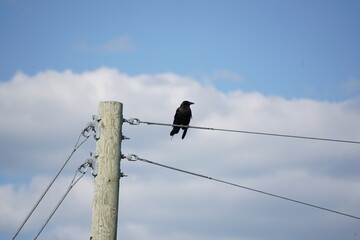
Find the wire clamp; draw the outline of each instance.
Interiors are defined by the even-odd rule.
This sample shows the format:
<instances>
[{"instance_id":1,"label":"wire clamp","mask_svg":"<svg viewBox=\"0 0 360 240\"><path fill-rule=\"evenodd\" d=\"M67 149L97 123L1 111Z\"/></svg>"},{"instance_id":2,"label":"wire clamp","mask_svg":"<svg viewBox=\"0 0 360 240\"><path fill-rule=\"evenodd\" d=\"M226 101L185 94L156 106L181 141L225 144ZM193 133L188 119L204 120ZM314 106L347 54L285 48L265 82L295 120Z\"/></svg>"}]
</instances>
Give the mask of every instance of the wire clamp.
<instances>
[{"instance_id":1,"label":"wire clamp","mask_svg":"<svg viewBox=\"0 0 360 240\"><path fill-rule=\"evenodd\" d=\"M90 158L86 159L85 163L82 164L78 169L79 172L83 174L86 173L89 167L92 168L92 174L95 178L98 174L98 166L97 157L100 155L95 151L90 153Z\"/></svg>"},{"instance_id":2,"label":"wire clamp","mask_svg":"<svg viewBox=\"0 0 360 240\"><path fill-rule=\"evenodd\" d=\"M138 160L138 156L134 154L127 154L129 155L124 156L126 155L122 155L122 158L127 159L129 161L137 161Z\"/></svg>"},{"instance_id":3,"label":"wire clamp","mask_svg":"<svg viewBox=\"0 0 360 240\"><path fill-rule=\"evenodd\" d=\"M125 119L123 120L131 125L139 125L141 123L140 119L134 118L129 118L131 119L126 120L128 119Z\"/></svg>"},{"instance_id":4,"label":"wire clamp","mask_svg":"<svg viewBox=\"0 0 360 240\"><path fill-rule=\"evenodd\" d=\"M92 115L92 117L93 121L88 123L84 129L82 131L82 135L87 138L93 133L96 140L99 140L100 138L100 132L99 123L101 119L101 116L99 115Z\"/></svg>"},{"instance_id":5,"label":"wire clamp","mask_svg":"<svg viewBox=\"0 0 360 240\"><path fill-rule=\"evenodd\" d=\"M130 138L123 135L122 136L122 140L129 140Z\"/></svg>"},{"instance_id":6,"label":"wire clamp","mask_svg":"<svg viewBox=\"0 0 360 240\"><path fill-rule=\"evenodd\" d=\"M127 177L129 176L127 175L122 172L120 172L120 178Z\"/></svg>"}]
</instances>

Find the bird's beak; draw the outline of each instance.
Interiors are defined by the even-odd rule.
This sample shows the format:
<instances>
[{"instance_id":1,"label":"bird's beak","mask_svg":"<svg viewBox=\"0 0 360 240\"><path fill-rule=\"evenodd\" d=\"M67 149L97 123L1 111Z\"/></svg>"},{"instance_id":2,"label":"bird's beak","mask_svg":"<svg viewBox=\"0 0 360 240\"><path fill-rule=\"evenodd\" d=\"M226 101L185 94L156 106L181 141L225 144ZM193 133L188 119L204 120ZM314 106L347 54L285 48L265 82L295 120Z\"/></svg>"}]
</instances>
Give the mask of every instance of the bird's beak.
<instances>
[{"instance_id":1,"label":"bird's beak","mask_svg":"<svg viewBox=\"0 0 360 240\"><path fill-rule=\"evenodd\" d=\"M189 102L190 105L195 104L193 102Z\"/></svg>"}]
</instances>

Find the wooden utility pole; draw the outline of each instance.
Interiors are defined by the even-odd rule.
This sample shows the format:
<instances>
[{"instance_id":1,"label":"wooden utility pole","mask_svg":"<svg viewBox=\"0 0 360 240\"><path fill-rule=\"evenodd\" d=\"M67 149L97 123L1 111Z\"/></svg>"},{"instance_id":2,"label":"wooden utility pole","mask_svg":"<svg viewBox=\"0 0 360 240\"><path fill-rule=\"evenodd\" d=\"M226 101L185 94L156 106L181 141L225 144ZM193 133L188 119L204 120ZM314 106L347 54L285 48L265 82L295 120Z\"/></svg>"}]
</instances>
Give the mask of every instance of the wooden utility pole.
<instances>
[{"instance_id":1,"label":"wooden utility pole","mask_svg":"<svg viewBox=\"0 0 360 240\"><path fill-rule=\"evenodd\" d=\"M116 240L117 234L118 207L119 195L120 166L121 154L122 126L123 119L122 114L122 103L111 101L99 102L99 115L102 117L99 123L100 137L96 144L96 149L99 154L97 158L98 168L98 175L95 177L93 206L92 217L92 227L90 240Z\"/></svg>"}]
</instances>

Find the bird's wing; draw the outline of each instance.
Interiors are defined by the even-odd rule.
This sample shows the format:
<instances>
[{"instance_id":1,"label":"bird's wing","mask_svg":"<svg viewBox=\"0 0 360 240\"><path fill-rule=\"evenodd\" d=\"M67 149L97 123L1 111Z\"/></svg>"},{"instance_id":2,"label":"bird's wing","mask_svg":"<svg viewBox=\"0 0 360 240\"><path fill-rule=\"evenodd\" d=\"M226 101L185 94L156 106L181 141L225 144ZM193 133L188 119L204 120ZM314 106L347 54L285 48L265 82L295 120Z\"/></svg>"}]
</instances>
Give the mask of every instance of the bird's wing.
<instances>
[{"instance_id":1,"label":"bird's wing","mask_svg":"<svg viewBox=\"0 0 360 240\"><path fill-rule=\"evenodd\" d=\"M182 117L183 115L182 120L182 124L185 125L189 125L192 115L190 108L189 110L188 110L184 112L183 111Z\"/></svg>"},{"instance_id":2,"label":"bird's wing","mask_svg":"<svg viewBox=\"0 0 360 240\"><path fill-rule=\"evenodd\" d=\"M176 111L175 116L174 114L174 119L173 124L176 124L181 125L183 121L183 114L181 110L181 109L178 108Z\"/></svg>"}]
</instances>

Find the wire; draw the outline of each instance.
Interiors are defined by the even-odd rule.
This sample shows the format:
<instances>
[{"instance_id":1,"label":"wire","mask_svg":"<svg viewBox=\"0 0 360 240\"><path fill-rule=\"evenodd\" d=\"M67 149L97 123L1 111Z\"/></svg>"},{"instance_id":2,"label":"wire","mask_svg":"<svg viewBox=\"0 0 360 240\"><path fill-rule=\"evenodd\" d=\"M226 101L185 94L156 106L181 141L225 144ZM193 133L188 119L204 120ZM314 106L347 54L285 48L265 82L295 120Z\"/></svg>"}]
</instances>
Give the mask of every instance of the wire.
<instances>
[{"instance_id":1,"label":"wire","mask_svg":"<svg viewBox=\"0 0 360 240\"><path fill-rule=\"evenodd\" d=\"M360 217L359 217L341 212L322 207L312 204L297 200L271 193L244 186L230 182L215 178L200 174L189 171L184 170L166 165L154 162L146 159L140 158L135 155L130 155L126 157L129 161L134 161L138 160L143 162L152 164L161 167L169 169L187 174L214 181L240 188L255 192L273 197L285 200L292 202L310 207L315 208L333 213L360 220Z\"/></svg>"},{"instance_id":2,"label":"wire","mask_svg":"<svg viewBox=\"0 0 360 240\"><path fill-rule=\"evenodd\" d=\"M81 143L80 140L82 134L80 134L76 142L72 151L69 156L59 170L55 176L49 184L42 195L40 197L28 214L23 222L20 226L17 231L14 235L12 239L13 240L15 239L22 229L28 220L40 203L57 178L60 174L71 158L76 151L88 138L87 136Z\"/></svg>"},{"instance_id":3,"label":"wire","mask_svg":"<svg viewBox=\"0 0 360 240\"><path fill-rule=\"evenodd\" d=\"M81 173L83 174L75 180L75 179L77 175L78 170L76 170L76 172L66 192L59 202L50 215L37 234L33 239L34 240L36 240L42 232L50 220L62 203L67 196L70 191L83 176L85 175L86 171Z\"/></svg>"},{"instance_id":4,"label":"wire","mask_svg":"<svg viewBox=\"0 0 360 240\"><path fill-rule=\"evenodd\" d=\"M205 130L219 131L228 132L238 133L249 134L262 135L267 136L280 137L293 138L310 140L327 141L334 142L347 143L356 144L360 144L360 141L346 140L339 139L325 138L316 137L304 136L294 135L282 134L272 133L262 132L250 131L238 130L219 128L203 127L187 125L183 125L171 124L152 122L142 121L138 119L134 118L129 119L125 121L132 125L137 125L141 123L149 125L170 126L170 127L191 128Z\"/></svg>"}]
</instances>

